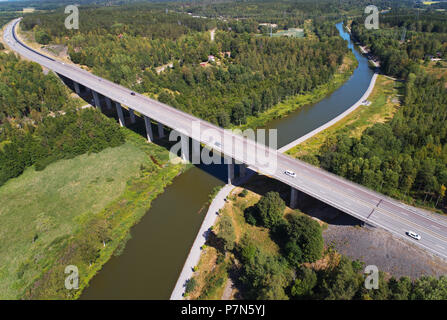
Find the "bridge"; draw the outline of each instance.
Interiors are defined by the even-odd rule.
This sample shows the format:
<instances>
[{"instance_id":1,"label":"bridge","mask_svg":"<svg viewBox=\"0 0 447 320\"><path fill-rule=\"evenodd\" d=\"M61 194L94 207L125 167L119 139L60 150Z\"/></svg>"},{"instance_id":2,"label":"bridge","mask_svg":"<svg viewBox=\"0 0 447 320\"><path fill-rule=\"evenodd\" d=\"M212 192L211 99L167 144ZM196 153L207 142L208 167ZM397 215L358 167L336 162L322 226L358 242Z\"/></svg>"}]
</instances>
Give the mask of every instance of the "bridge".
<instances>
[{"instance_id":1,"label":"bridge","mask_svg":"<svg viewBox=\"0 0 447 320\"><path fill-rule=\"evenodd\" d=\"M8 46L23 57L38 63L71 81L76 92L80 95L82 88L92 93L95 105L98 109L115 107L120 125L126 124L122 106L127 107L131 122L135 121L136 112L144 118L148 141L154 140L152 126L156 123L159 136L164 136L164 127L171 128L179 132L182 147L181 156L186 161L190 154L184 151L189 149L190 138L199 140L192 143L193 155L198 152L197 147L201 143L221 153L228 159L228 177L230 184L234 176L234 162L241 164L241 175L246 167L267 175L284 183L291 187L290 206L295 207L303 193L319 200L370 225L383 228L394 235L411 242L442 258L447 259L447 219L424 210L412 207L301 161L294 159L262 144L236 134L231 134L234 144L230 151L200 136L196 137L193 131L194 125L200 125L201 130L212 130L222 137L229 134L224 129L167 105L134 92L129 89L92 74L72 64L59 61L45 55L27 46L16 36L16 28L21 18L12 21L5 27L3 37ZM276 163L274 169L244 156L245 150L255 150L265 155L269 159L275 159ZM423 237L419 241L411 239L405 233L410 230L416 232ZM284 174L287 169L296 173L295 177ZM105 102L106 106L101 106L101 96Z\"/></svg>"}]
</instances>

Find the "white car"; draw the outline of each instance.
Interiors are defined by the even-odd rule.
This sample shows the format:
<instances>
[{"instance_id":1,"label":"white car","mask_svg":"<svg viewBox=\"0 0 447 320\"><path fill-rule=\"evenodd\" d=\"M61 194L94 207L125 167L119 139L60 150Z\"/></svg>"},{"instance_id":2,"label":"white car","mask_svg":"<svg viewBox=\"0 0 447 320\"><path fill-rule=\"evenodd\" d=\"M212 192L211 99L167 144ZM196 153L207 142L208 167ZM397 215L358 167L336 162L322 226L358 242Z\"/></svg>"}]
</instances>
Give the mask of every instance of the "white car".
<instances>
[{"instance_id":1,"label":"white car","mask_svg":"<svg viewBox=\"0 0 447 320\"><path fill-rule=\"evenodd\" d=\"M421 240L421 236L418 234L412 231L409 231L405 233L407 234L407 235L412 238L416 240Z\"/></svg>"},{"instance_id":2,"label":"white car","mask_svg":"<svg viewBox=\"0 0 447 320\"><path fill-rule=\"evenodd\" d=\"M293 178L297 177L296 176L296 173L290 170L287 170L283 173L285 174Z\"/></svg>"}]
</instances>

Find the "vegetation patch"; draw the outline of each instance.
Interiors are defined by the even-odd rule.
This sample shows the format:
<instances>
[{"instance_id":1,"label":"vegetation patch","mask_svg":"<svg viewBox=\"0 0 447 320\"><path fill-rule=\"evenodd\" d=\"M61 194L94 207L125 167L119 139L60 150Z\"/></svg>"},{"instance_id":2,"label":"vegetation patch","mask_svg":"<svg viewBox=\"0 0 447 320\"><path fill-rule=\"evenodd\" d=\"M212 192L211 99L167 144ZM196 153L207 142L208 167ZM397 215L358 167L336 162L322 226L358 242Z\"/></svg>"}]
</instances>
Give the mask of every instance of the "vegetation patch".
<instances>
[{"instance_id":1,"label":"vegetation patch","mask_svg":"<svg viewBox=\"0 0 447 320\"><path fill-rule=\"evenodd\" d=\"M68 299L77 298L90 280L114 252L119 253L129 236L129 229L137 223L150 207L151 202L164 188L182 170L182 166L171 166L168 160L168 154L163 148L147 143L145 139L125 129L126 143L116 148L108 148L98 153L86 154L67 160L56 161L40 172L29 168L23 175L9 181L0 188L0 201L3 205L0 209L0 233L5 240L0 247L0 257L4 271L0 283L0 290L2 299L30 298L49 298ZM76 265L80 273L80 290L66 290L64 286L65 276L64 270L67 265ZM152 161L149 155L155 157L159 163L165 164L162 169Z\"/></svg>"},{"instance_id":2,"label":"vegetation patch","mask_svg":"<svg viewBox=\"0 0 447 320\"><path fill-rule=\"evenodd\" d=\"M376 123L382 123L390 119L399 108L403 92L403 83L399 81L393 80L383 75L379 75L373 90L368 99L371 103L369 106L363 105L359 107L353 112L330 127L289 150L285 153L294 157L304 159L310 159L319 155L320 148L324 144L326 140L343 133L351 137L360 137L364 130Z\"/></svg>"},{"instance_id":3,"label":"vegetation patch","mask_svg":"<svg viewBox=\"0 0 447 320\"><path fill-rule=\"evenodd\" d=\"M310 92L296 95L288 98L269 109L255 116L251 116L247 117L246 123L236 127L244 130L250 128L258 128L263 126L273 120L282 118L304 106L316 103L337 89L349 79L358 64L353 53L350 51L344 58L337 72L329 82L321 85Z\"/></svg>"},{"instance_id":4,"label":"vegetation patch","mask_svg":"<svg viewBox=\"0 0 447 320\"><path fill-rule=\"evenodd\" d=\"M270 189L279 189L284 196L282 189L277 187L277 182L265 177L255 177L245 185L247 192L242 196L243 188L236 188L228 198L229 202L225 206L213 231L212 240L208 242L191 282L196 284L189 299L201 299L207 297L220 300L225 289L224 280L214 280L229 278L236 287L230 296L239 299L290 299L361 300L438 299L445 299L447 295L445 289L447 277L422 277L413 281L407 277L397 279L379 272L379 290L367 290L365 286L364 263L357 260L352 260L338 253L330 246L323 248L322 229L316 220L298 211L287 208L283 211L283 220L279 220L268 228L262 226L267 222L270 226L271 220L263 218L274 216L284 205L278 201L280 195L271 193ZM251 207L257 208L259 227L245 220L244 212ZM225 249L225 244L234 243L233 247ZM228 237L233 231L236 237Z\"/></svg>"}]
</instances>

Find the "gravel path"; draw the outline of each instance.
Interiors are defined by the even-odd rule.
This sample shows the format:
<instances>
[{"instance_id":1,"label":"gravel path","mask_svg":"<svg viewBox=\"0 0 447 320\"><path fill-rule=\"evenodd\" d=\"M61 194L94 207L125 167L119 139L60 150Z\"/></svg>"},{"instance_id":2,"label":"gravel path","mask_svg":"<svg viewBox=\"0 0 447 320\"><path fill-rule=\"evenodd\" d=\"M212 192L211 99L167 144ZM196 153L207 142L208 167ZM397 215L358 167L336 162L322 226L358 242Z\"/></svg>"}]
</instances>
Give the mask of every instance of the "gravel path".
<instances>
[{"instance_id":1,"label":"gravel path","mask_svg":"<svg viewBox=\"0 0 447 320\"><path fill-rule=\"evenodd\" d=\"M201 247L205 244L207 235L211 227L215 222L218 216L217 213L225 204L225 200L224 200L234 187L233 185L227 184L219 191L210 205L207 213L205 217L195 240L190 251L174 289L169 300L182 300L187 280L191 278L193 274L193 268L199 263L201 252Z\"/></svg>"}]
</instances>

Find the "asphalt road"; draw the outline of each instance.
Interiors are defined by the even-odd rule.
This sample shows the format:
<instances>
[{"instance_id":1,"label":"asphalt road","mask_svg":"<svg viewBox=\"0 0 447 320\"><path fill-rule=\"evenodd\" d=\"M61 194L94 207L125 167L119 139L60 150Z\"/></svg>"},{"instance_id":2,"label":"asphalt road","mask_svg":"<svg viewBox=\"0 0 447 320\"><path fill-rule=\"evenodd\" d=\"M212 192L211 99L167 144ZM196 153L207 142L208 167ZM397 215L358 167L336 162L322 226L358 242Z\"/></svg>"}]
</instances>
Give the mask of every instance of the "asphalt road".
<instances>
[{"instance_id":1,"label":"asphalt road","mask_svg":"<svg viewBox=\"0 0 447 320\"><path fill-rule=\"evenodd\" d=\"M356 184L298 160L292 158L239 135L231 134L234 144L232 150L222 150L215 143L217 137L222 137L225 133L223 129L179 110L139 94L131 95L131 90L94 75L73 65L53 60L36 53L17 41L13 33L13 28L20 19L16 19L5 27L4 39L10 48L26 58L36 62L101 94L188 136L194 137L192 123L199 124L202 130L208 129L213 131L214 141L202 136L197 139L211 147L244 163L255 170L268 175L365 222L372 225L380 227L419 246L447 260L447 219L441 216L423 210L408 206ZM264 164L260 163L259 158L254 160L250 158L255 152L264 154L269 160ZM405 234L409 229L421 235L422 239L418 241L410 238ZM285 170L290 170L296 173L296 178L285 175Z\"/></svg>"}]
</instances>

